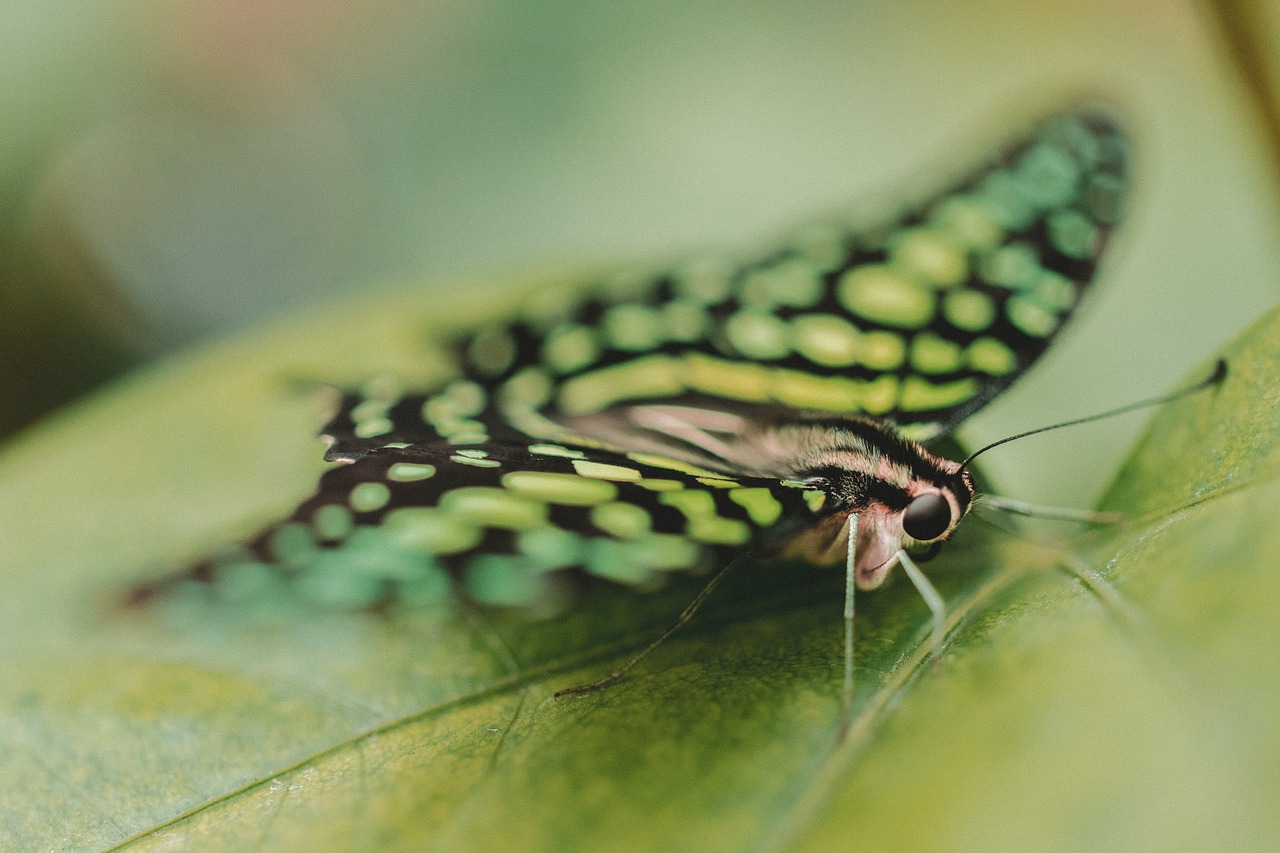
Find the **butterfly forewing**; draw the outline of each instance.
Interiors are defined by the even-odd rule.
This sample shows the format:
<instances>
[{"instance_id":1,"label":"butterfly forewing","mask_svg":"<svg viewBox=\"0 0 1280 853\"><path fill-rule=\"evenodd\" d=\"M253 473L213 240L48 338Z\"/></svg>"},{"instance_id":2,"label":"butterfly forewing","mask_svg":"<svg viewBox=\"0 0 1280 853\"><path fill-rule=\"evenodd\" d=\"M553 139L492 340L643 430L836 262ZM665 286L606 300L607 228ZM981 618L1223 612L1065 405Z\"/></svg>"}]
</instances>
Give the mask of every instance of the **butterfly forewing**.
<instances>
[{"instance_id":1,"label":"butterfly forewing","mask_svg":"<svg viewBox=\"0 0 1280 853\"><path fill-rule=\"evenodd\" d=\"M483 328L457 342L458 378L428 394L406 396L390 389L346 396L325 432L335 466L291 518L266 530L240 551L202 563L194 575L205 580L238 573L275 570L315 597L359 606L407 596L454 578L470 598L487 604L537 606L553 594L561 575L578 571L634 586L655 585L669 571L707 567L732 551L785 552L787 540L822 521L831 508L822 489L769 472L770 443L759 439L761 426L796 418L863 416L922 439L945 432L1008 386L1044 351L1086 291L1121 205L1127 169L1125 143L1115 126L1097 114L1072 114L1047 123L949 189L881 227L857 229L830 222L811 228L759 260L737 264L692 260L664 272L595 283L573 299L540 297L511 319Z\"/></svg>"},{"instance_id":2,"label":"butterfly forewing","mask_svg":"<svg viewBox=\"0 0 1280 853\"><path fill-rule=\"evenodd\" d=\"M573 424L629 404L661 401L742 414L751 419L773 408L871 414L928 437L950 428L1005 388L1042 353L1084 293L1120 207L1127 166L1124 142L1112 123L1099 116L1073 115L1055 121L956 185L883 227L860 231L829 224L803 232L790 244L755 262L736 265L694 261L668 273L599 284L586 299L557 306L538 303L525 315L484 330L460 346L463 368L471 378L494 388L513 414L529 408L557 422Z\"/></svg>"}]
</instances>

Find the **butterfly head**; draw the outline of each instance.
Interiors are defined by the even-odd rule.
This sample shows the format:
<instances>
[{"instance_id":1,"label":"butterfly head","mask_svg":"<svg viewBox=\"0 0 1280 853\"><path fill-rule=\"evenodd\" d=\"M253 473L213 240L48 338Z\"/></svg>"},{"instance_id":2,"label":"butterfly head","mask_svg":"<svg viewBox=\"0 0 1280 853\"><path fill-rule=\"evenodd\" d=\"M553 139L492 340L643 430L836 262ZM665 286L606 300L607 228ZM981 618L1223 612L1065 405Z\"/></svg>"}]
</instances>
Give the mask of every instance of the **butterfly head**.
<instances>
[{"instance_id":1,"label":"butterfly head","mask_svg":"<svg viewBox=\"0 0 1280 853\"><path fill-rule=\"evenodd\" d=\"M937 551L969 511L976 493L971 476L960 464L937 457L918 445L885 431L884 435L870 435L860 423L857 431L843 430L836 434L848 439L807 457L803 481L827 494L824 506L825 522L814 529L823 532L808 543L804 556L819 563L836 563L846 556L849 523L856 518L855 559L857 584L861 589L873 589L881 585L894 564L896 555L903 550L928 557Z\"/></svg>"}]
</instances>

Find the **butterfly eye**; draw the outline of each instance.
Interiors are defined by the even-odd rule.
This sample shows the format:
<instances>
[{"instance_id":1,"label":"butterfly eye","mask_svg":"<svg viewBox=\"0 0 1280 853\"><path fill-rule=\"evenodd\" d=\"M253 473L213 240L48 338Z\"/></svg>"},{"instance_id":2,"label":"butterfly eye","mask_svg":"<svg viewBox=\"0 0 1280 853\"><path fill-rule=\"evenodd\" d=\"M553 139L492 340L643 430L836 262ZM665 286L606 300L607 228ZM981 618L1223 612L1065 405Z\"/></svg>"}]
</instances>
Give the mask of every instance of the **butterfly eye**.
<instances>
[{"instance_id":1,"label":"butterfly eye","mask_svg":"<svg viewBox=\"0 0 1280 853\"><path fill-rule=\"evenodd\" d=\"M903 530L910 536L918 541L926 542L936 539L946 532L952 521L951 506L941 494L931 492L920 495L913 499L903 513L902 522Z\"/></svg>"}]
</instances>

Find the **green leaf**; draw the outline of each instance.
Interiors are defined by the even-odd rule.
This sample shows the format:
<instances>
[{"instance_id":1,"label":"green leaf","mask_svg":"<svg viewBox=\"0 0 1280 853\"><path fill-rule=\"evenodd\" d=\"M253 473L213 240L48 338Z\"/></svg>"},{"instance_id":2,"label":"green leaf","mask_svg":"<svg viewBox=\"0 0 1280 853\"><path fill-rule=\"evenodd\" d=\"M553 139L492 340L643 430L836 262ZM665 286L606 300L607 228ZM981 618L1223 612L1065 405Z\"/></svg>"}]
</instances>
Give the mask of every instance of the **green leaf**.
<instances>
[{"instance_id":1,"label":"green leaf","mask_svg":"<svg viewBox=\"0 0 1280 853\"><path fill-rule=\"evenodd\" d=\"M408 295L324 313L141 375L12 444L0 458L0 779L0 849L99 850L122 844L134 849L691 849L1273 849L1280 841L1280 637L1276 466L1280 377L1280 314L1271 314L1229 348L1226 384L1161 409L1106 500L1138 520L1090 534L1043 541L971 519L929 571L951 607L947 648L930 663L926 609L905 582L859 599L856 717L841 742L841 573L794 566L744 566L728 579L693 623L607 691L555 701L552 692L607 673L666 626L702 584L691 577L653 595L597 590L566 616L538 623L432 605L374 617L228 602L210 612L120 609L111 596L130 581L270 519L306 493L321 464L312 432L322 415L299 381L353 382L383 371L424 383L433 367L414 319L430 312Z\"/></svg>"}]
</instances>

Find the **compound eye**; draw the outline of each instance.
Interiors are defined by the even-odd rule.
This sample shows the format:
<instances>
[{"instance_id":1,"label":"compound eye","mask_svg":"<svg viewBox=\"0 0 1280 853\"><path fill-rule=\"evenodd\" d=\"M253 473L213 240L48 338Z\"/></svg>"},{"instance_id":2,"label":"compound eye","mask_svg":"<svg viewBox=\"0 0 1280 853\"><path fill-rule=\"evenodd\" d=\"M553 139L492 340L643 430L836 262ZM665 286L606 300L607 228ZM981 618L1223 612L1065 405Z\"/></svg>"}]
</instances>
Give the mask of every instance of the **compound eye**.
<instances>
[{"instance_id":1,"label":"compound eye","mask_svg":"<svg viewBox=\"0 0 1280 853\"><path fill-rule=\"evenodd\" d=\"M903 530L915 540L923 542L931 541L943 535L951 525L952 519L951 507L944 497L937 493L925 493L914 498L903 513L902 524Z\"/></svg>"}]
</instances>

